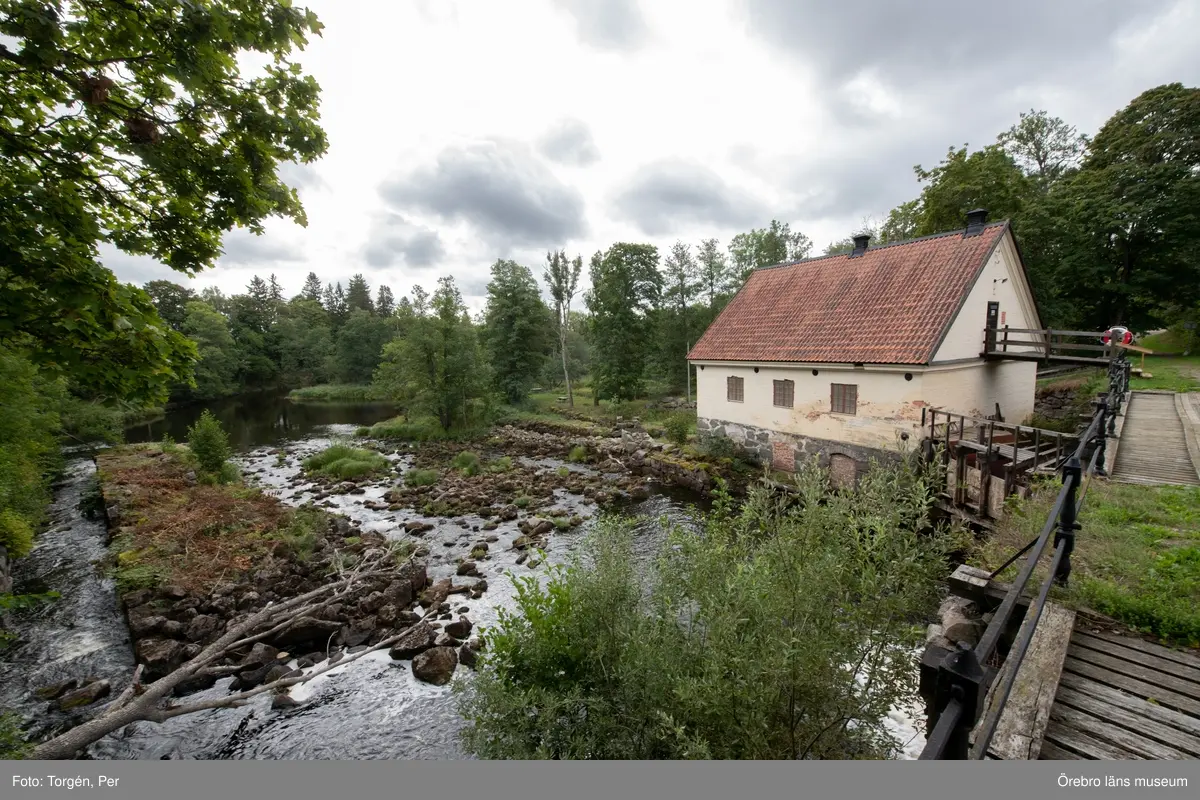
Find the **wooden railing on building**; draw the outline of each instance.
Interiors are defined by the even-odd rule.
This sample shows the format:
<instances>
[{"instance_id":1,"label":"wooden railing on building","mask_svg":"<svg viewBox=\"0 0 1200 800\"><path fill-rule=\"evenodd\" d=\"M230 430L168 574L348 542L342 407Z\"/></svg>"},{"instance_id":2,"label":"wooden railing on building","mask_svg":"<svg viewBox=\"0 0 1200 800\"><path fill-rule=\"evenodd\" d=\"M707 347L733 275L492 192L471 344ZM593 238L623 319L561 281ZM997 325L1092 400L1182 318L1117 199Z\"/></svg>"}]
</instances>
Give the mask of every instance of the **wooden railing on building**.
<instances>
[{"instance_id":1,"label":"wooden railing on building","mask_svg":"<svg viewBox=\"0 0 1200 800\"><path fill-rule=\"evenodd\" d=\"M982 354L984 358L1045 361L1088 365L1107 366L1122 350L1121 345L1105 344L1101 342L1102 334L1092 331L1012 328L1004 326L984 329Z\"/></svg>"}]
</instances>

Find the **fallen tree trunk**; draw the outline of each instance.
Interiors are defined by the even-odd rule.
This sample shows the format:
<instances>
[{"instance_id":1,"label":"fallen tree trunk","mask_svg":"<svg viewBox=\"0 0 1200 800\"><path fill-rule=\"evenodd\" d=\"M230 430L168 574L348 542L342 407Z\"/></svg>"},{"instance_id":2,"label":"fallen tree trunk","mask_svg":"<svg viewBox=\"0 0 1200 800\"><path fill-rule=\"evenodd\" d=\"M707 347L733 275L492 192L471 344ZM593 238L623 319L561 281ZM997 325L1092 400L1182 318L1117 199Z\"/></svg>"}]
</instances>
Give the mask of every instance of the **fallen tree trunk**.
<instances>
[{"instance_id":1,"label":"fallen tree trunk","mask_svg":"<svg viewBox=\"0 0 1200 800\"><path fill-rule=\"evenodd\" d=\"M191 659L167 675L148 685L141 685L142 665L136 669L128 687L96 717L35 747L30 758L50 760L71 759L91 744L133 722L146 721L161 723L172 718L204 710L242 706L256 696L306 682L332 669L352 662L372 652L389 647L413 628L436 614L436 609L429 609L421 620L368 648L334 663L328 663L306 675L284 678L220 698L191 702L174 703L168 698L177 687L196 678L229 674L231 668L216 664L231 652L283 633L300 621L346 599L366 583L398 573L409 562L398 562L394 548L380 548L368 552L354 569L340 571L336 580L305 594L268 606L230 627L227 632Z\"/></svg>"}]
</instances>

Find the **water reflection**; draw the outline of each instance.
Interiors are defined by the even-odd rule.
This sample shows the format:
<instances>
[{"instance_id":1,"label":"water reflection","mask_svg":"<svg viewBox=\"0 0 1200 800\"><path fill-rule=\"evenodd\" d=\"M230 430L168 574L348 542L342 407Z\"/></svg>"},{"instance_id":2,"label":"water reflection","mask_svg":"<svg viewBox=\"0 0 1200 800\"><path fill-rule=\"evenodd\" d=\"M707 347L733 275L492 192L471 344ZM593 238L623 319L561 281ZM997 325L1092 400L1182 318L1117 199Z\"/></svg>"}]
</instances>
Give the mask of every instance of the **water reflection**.
<instances>
[{"instance_id":1,"label":"water reflection","mask_svg":"<svg viewBox=\"0 0 1200 800\"><path fill-rule=\"evenodd\" d=\"M177 441L186 441L188 428L197 421L205 409L209 410L219 419L229 436L231 444L238 451L306 438L331 425L368 426L396 415L397 409L389 403L298 403L288 400L286 394L278 392L265 392L185 406L173 410L164 418L126 429L126 440L130 442L160 441L166 433Z\"/></svg>"}]
</instances>

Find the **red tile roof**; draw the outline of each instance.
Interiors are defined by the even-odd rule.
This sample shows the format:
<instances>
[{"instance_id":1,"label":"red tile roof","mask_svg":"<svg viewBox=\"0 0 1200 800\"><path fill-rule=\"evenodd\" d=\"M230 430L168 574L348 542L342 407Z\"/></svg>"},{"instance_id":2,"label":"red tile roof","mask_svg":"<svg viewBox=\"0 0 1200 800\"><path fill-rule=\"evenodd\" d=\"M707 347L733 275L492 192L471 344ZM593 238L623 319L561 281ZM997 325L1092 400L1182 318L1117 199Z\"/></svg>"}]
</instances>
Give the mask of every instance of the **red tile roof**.
<instances>
[{"instance_id":1,"label":"red tile roof","mask_svg":"<svg viewBox=\"0 0 1200 800\"><path fill-rule=\"evenodd\" d=\"M778 362L928 364L991 252L1007 229L1006 221L987 225L980 234L964 238L962 230L893 244L871 247L857 258L842 254L757 269L688 354L688 360ZM978 320L981 331L986 321Z\"/></svg>"}]
</instances>

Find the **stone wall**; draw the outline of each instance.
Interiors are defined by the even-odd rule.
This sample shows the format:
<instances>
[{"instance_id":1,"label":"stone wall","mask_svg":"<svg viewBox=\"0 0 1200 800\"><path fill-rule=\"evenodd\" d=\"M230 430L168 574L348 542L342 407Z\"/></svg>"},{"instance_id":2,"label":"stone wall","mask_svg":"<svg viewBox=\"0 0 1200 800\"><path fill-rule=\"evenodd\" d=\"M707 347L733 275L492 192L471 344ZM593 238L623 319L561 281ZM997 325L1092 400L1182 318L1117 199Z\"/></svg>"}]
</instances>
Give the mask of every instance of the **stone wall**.
<instances>
[{"instance_id":1,"label":"stone wall","mask_svg":"<svg viewBox=\"0 0 1200 800\"><path fill-rule=\"evenodd\" d=\"M899 457L899 453L859 445L777 432L722 420L697 418L697 433L728 437L744 455L760 464L769 464L782 471L795 471L807 460L817 458L822 466L831 469L831 478L841 485L853 484L867 467L871 459L894 460Z\"/></svg>"}]
</instances>

